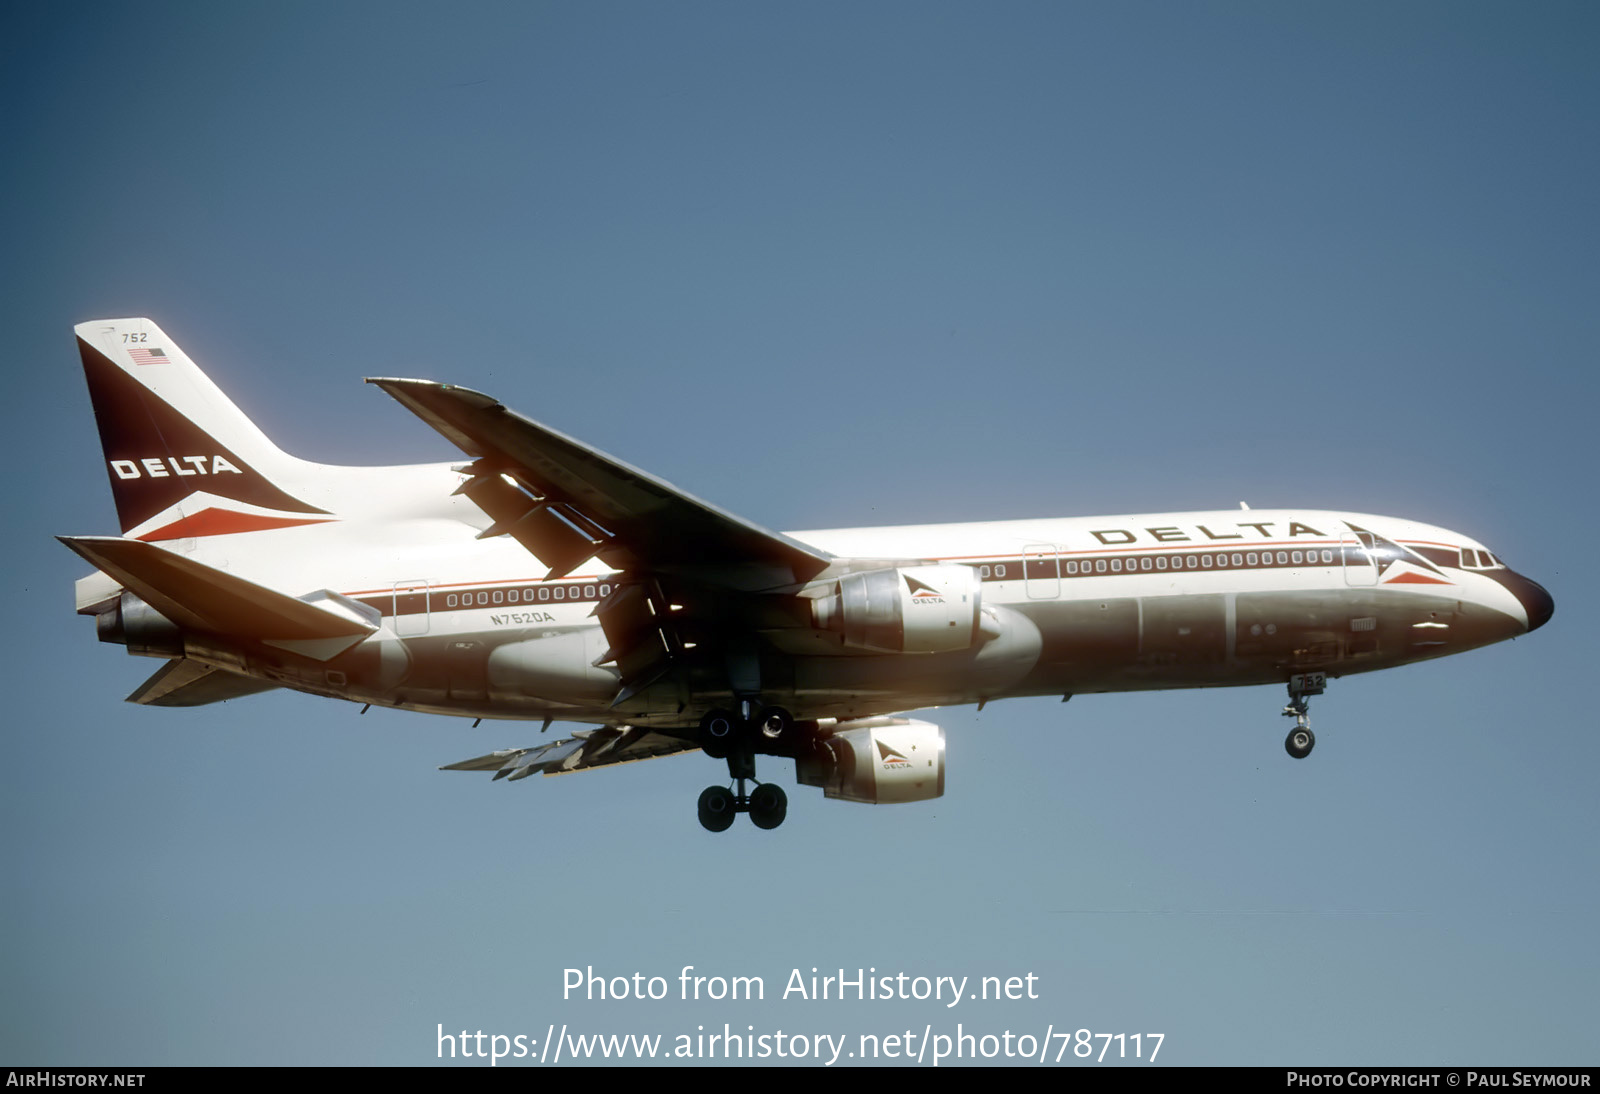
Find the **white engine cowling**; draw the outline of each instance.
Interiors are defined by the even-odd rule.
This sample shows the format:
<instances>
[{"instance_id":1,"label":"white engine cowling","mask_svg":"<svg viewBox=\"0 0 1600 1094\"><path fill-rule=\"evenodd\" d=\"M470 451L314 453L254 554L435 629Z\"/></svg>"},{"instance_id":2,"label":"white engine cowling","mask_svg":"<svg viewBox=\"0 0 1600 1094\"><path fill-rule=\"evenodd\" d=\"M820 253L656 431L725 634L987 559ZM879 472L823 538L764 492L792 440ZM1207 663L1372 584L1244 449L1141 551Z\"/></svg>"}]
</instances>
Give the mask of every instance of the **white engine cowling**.
<instances>
[{"instance_id":1,"label":"white engine cowling","mask_svg":"<svg viewBox=\"0 0 1600 1094\"><path fill-rule=\"evenodd\" d=\"M961 565L936 565L873 570L846 574L838 580L833 594L813 600L813 621L818 628L839 632L845 646L875 651L932 653L969 649L977 639L981 598L981 580L973 567Z\"/></svg>"},{"instance_id":2,"label":"white engine cowling","mask_svg":"<svg viewBox=\"0 0 1600 1094\"><path fill-rule=\"evenodd\" d=\"M869 724L841 729L822 741L817 752L797 759L797 779L803 784L823 787L825 797L874 804L886 804L930 800L943 795L945 776L945 736L940 726L916 720L894 719L872 719Z\"/></svg>"}]
</instances>

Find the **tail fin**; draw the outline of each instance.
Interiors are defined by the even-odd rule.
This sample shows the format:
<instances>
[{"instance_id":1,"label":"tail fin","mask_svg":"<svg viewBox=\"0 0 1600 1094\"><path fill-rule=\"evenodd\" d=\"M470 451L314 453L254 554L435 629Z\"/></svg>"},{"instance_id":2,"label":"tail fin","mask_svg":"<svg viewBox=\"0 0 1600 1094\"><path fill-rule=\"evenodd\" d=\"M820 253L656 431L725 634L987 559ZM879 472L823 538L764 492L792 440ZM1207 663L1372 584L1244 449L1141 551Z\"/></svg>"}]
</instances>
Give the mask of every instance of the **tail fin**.
<instances>
[{"instance_id":1,"label":"tail fin","mask_svg":"<svg viewBox=\"0 0 1600 1094\"><path fill-rule=\"evenodd\" d=\"M295 497L280 484L302 477L302 463L276 447L153 321L141 318L85 322L75 328L123 534L146 540L257 530L327 520L332 515Z\"/></svg>"}]
</instances>

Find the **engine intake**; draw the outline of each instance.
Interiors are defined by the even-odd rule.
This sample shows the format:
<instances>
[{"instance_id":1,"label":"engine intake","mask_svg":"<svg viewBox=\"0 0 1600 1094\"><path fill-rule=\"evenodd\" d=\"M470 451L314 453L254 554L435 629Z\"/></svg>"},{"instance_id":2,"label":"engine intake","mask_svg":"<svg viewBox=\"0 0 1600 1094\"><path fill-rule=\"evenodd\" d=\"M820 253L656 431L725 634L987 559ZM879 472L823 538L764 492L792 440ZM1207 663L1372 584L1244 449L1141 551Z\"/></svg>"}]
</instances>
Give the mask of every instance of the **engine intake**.
<instances>
[{"instance_id":1,"label":"engine intake","mask_svg":"<svg viewBox=\"0 0 1600 1094\"><path fill-rule=\"evenodd\" d=\"M869 570L841 576L832 594L813 600L813 623L820 629L838 632L845 646L873 651L932 653L969 649L977 640L981 606L981 582L976 569L959 564Z\"/></svg>"},{"instance_id":2,"label":"engine intake","mask_svg":"<svg viewBox=\"0 0 1600 1094\"><path fill-rule=\"evenodd\" d=\"M796 759L797 779L801 784L822 787L825 797L874 804L887 804L929 800L943 795L945 778L945 740L943 728L923 721L900 719L873 719L871 723L842 729L821 741L814 752Z\"/></svg>"}]
</instances>

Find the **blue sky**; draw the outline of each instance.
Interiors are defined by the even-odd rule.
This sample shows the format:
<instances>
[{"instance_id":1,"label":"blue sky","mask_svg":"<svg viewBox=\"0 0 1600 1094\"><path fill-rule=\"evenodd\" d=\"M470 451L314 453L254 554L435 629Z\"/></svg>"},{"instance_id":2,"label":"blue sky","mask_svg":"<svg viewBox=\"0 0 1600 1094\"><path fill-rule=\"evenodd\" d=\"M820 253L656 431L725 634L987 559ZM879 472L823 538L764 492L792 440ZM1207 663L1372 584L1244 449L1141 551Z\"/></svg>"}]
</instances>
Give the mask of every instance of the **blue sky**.
<instances>
[{"instance_id":1,"label":"blue sky","mask_svg":"<svg viewBox=\"0 0 1600 1094\"><path fill-rule=\"evenodd\" d=\"M13 593L0 854L0 1061L19 1064L434 1063L437 1027L541 1036L550 1023L588 1032L955 1032L1161 1032L1170 1063L1594 1063L1600 861L1588 687L1594 512L1600 84L1592 4L946 4L312 4L17 6L6 12L4 241L13 398L5 411ZM446 443L360 377L415 374L472 386L749 518L778 529L1297 504L1409 516L1477 536L1556 596L1556 618L1535 636L1437 663L1338 681L1313 706L1320 747L1304 764L1283 755L1279 688L1016 701L937 712L951 739L947 797L909 807L856 807L794 786L784 828L702 833L691 808L717 767L697 756L507 786L435 767L537 737L537 727L480 726L275 693L192 711L145 710L121 701L157 664L100 644L70 605L81 562L49 537L116 528L70 326L93 317L152 316L288 451L333 463L452 459ZM1011 1003L809 1003L775 998L793 967L923 975L1038 975L1041 999ZM762 1004L562 1000L564 968L675 977L682 966L767 980Z\"/></svg>"}]
</instances>

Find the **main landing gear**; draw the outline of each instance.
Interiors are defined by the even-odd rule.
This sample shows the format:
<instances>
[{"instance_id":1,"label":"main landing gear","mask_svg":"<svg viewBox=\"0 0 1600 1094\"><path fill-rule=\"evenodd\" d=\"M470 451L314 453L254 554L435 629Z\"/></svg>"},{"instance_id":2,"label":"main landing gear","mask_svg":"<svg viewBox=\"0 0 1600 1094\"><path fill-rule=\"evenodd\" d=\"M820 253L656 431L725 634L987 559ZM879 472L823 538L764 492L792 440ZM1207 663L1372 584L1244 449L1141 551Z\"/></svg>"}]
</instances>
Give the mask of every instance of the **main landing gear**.
<instances>
[{"instance_id":1,"label":"main landing gear","mask_svg":"<svg viewBox=\"0 0 1600 1094\"><path fill-rule=\"evenodd\" d=\"M758 828L773 829L784 823L787 809L787 795L777 784L757 782L747 794L746 781L755 782L755 757L758 750L773 754L792 745L796 732L793 717L781 707L765 707L751 717L741 717L724 710L712 710L700 722L699 737L702 750L714 759L727 759L730 778L737 782L737 792L726 786L708 786L698 798L698 815L701 825L709 831L720 832L730 827L738 813L747 813Z\"/></svg>"},{"instance_id":2,"label":"main landing gear","mask_svg":"<svg viewBox=\"0 0 1600 1094\"><path fill-rule=\"evenodd\" d=\"M1285 749L1292 758L1301 759L1308 757L1315 745L1315 736L1310 728L1309 709L1309 697L1325 692L1326 676L1323 672L1292 675L1288 684L1289 704L1283 709L1282 715L1296 718L1296 725L1289 733L1285 741Z\"/></svg>"}]
</instances>

